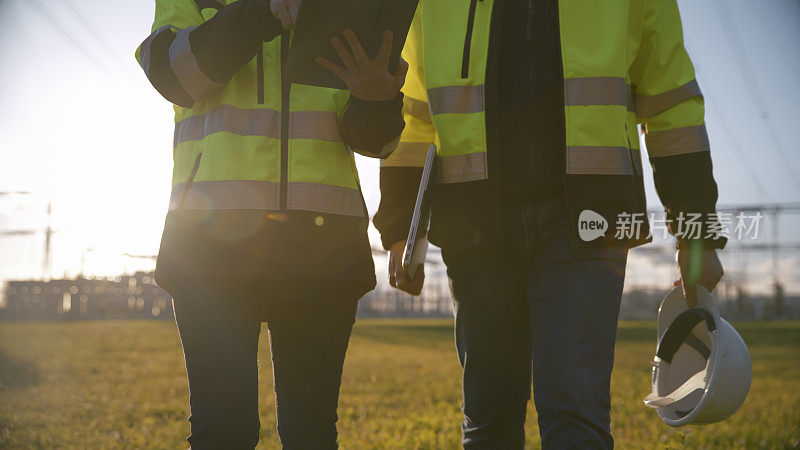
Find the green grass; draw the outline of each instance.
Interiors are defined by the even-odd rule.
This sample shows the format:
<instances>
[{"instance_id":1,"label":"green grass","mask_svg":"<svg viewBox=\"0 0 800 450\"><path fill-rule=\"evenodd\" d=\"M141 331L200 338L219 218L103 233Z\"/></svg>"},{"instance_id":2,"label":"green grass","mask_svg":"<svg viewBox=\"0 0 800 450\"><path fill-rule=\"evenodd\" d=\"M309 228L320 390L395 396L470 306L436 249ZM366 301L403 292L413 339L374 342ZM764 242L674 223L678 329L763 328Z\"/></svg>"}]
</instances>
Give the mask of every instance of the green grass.
<instances>
[{"instance_id":1,"label":"green grass","mask_svg":"<svg viewBox=\"0 0 800 450\"><path fill-rule=\"evenodd\" d=\"M180 343L172 322L107 321L60 323L0 323L0 448L186 448L188 395ZM452 339L450 321L361 320L353 335L345 367L339 412L340 442L345 449L391 448L406 449L458 449L460 414L460 372ZM750 395L741 410L728 421L712 425L674 430L661 423L653 411L643 406L641 400L649 391L649 366L655 343L653 323L629 322L620 325L613 382L613 431L619 448L797 448L800 444L800 322L769 324L737 324L753 357L754 377ZM260 351L262 448L277 448L270 361L264 334ZM529 448L539 448L535 409L530 404L527 431Z\"/></svg>"}]
</instances>

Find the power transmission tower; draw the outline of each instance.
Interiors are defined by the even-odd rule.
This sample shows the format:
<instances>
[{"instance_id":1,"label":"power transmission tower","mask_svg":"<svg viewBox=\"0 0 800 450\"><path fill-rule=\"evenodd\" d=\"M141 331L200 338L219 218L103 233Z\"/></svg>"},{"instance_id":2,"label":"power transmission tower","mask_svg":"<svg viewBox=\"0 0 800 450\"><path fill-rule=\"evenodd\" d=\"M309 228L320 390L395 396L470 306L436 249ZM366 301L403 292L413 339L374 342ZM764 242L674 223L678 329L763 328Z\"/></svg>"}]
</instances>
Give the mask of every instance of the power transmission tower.
<instances>
[{"instance_id":1,"label":"power transmission tower","mask_svg":"<svg viewBox=\"0 0 800 450\"><path fill-rule=\"evenodd\" d=\"M44 253L42 267L42 278L45 280L49 280L51 276L51 244L53 231L51 222L52 212L52 194L49 193L46 213L47 215L47 226L45 230Z\"/></svg>"},{"instance_id":2,"label":"power transmission tower","mask_svg":"<svg viewBox=\"0 0 800 450\"><path fill-rule=\"evenodd\" d=\"M43 255L42 259L41 274L42 279L49 280L51 275L52 249L52 236L57 231L52 228L52 194L48 192L48 200L46 208L47 220L47 224L44 230ZM34 229L17 229L8 231L0 231L0 236L30 236L35 235L41 231ZM15 195L29 195L33 192L25 191L0 191L0 197Z\"/></svg>"}]
</instances>

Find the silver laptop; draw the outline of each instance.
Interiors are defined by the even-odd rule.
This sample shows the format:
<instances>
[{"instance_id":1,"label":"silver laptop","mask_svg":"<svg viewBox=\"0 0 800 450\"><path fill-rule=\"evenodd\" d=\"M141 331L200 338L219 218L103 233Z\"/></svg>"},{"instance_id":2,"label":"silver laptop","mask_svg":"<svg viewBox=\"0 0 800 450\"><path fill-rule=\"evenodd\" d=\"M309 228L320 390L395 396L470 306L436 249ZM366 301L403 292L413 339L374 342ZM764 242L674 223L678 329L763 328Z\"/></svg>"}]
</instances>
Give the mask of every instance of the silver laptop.
<instances>
[{"instance_id":1,"label":"silver laptop","mask_svg":"<svg viewBox=\"0 0 800 450\"><path fill-rule=\"evenodd\" d=\"M424 262L426 256L428 245L426 234L429 222L431 205L430 191L433 184L433 175L436 156L436 149L435 145L431 145L428 150L417 196L411 224L408 235L402 263L403 269L411 280L415 276L418 266Z\"/></svg>"}]
</instances>

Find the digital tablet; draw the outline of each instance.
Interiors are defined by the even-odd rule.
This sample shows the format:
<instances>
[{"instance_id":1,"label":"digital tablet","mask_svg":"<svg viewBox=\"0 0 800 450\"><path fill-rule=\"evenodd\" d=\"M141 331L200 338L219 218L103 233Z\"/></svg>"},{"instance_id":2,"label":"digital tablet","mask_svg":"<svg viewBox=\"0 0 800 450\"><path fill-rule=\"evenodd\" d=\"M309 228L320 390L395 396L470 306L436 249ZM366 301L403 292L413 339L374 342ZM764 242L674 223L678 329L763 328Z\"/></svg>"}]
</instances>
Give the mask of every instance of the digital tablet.
<instances>
[{"instance_id":1,"label":"digital tablet","mask_svg":"<svg viewBox=\"0 0 800 450\"><path fill-rule=\"evenodd\" d=\"M426 235L429 221L431 205L431 197L430 193L433 183L433 175L436 156L436 147L432 144L428 150L413 213L412 220L407 239L402 262L403 269L410 279L414 278L418 266L424 262L428 246Z\"/></svg>"},{"instance_id":2,"label":"digital tablet","mask_svg":"<svg viewBox=\"0 0 800 450\"><path fill-rule=\"evenodd\" d=\"M349 45L342 35L345 29L353 30L358 38L368 57L374 58L380 48L384 31L388 30L393 32L393 43L388 68L390 73L394 73L415 12L418 0L302 0L294 30L286 70L287 79L293 83L342 89L347 88L338 77L315 61L316 57L323 57L341 66L345 66L330 41L332 37L338 36L349 50Z\"/></svg>"}]
</instances>

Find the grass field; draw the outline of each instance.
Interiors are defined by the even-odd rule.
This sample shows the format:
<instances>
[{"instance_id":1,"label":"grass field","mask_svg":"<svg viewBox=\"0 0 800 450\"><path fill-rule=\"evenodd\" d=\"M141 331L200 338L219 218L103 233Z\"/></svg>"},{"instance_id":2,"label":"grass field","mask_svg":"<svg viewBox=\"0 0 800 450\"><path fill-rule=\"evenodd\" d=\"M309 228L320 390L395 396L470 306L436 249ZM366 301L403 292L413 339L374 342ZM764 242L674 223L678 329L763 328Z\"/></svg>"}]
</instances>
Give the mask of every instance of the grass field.
<instances>
[{"instance_id":1,"label":"grass field","mask_svg":"<svg viewBox=\"0 0 800 450\"><path fill-rule=\"evenodd\" d=\"M188 394L179 340L173 322L106 321L62 323L0 323L0 448L186 448ZM460 370L452 341L450 321L403 321L361 320L353 334L345 368L339 412L340 443L344 449L446 449L459 447ZM752 353L754 376L750 395L741 410L729 420L719 424L674 430L661 423L653 411L643 406L641 400L649 391L649 364L654 348L654 323L628 322L620 325L613 382L613 431L619 448L800 448L800 323L737 324ZM261 448L277 448L269 353L263 334L260 356L261 384ZM529 448L539 448L535 409L530 404L527 431Z\"/></svg>"}]
</instances>

